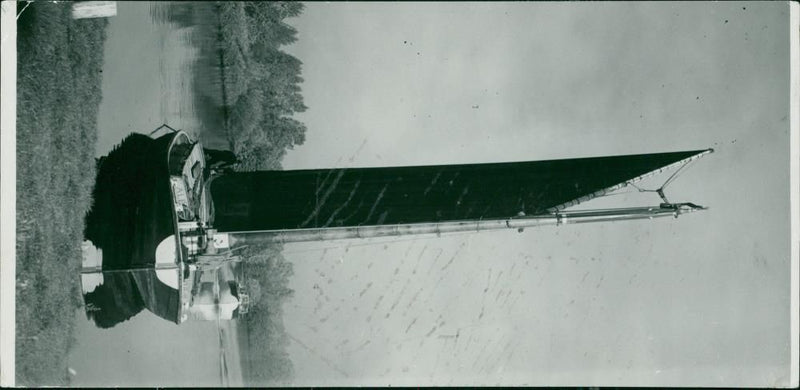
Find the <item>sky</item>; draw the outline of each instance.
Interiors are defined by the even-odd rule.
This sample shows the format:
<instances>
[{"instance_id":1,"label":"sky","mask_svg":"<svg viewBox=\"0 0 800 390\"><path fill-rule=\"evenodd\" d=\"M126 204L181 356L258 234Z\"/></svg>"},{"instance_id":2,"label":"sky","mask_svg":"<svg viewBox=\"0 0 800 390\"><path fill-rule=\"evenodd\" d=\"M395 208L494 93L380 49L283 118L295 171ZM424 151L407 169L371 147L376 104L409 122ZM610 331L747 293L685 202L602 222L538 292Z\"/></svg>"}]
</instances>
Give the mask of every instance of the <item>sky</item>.
<instances>
[{"instance_id":1,"label":"sky","mask_svg":"<svg viewBox=\"0 0 800 390\"><path fill-rule=\"evenodd\" d=\"M645 385L746 386L787 384L789 361L789 116L788 5L779 3L308 3L302 15L289 21L299 30L298 41L285 49L303 61L303 94L308 110L297 117L307 125L306 143L289 152L282 165L287 169L523 161L714 148L716 152L697 161L666 189L669 199L708 205L710 210L673 219L552 227L493 233L285 245L284 256L294 264L293 297L284 307L296 385ZM191 107L190 62L194 55L181 31L153 24L148 3L122 2L108 26L97 151L101 156L131 131L146 132L165 122L191 132L197 123ZM216 327L194 324L178 327L144 312L113 329L100 331L79 317L77 344L70 357L74 385L217 384ZM654 194L628 194L590 201L581 207L597 208L660 203Z\"/></svg>"},{"instance_id":2,"label":"sky","mask_svg":"<svg viewBox=\"0 0 800 390\"><path fill-rule=\"evenodd\" d=\"M290 20L300 39L286 50L303 60L303 93L308 110L296 116L308 126L305 143L286 155L284 169L440 164L535 160L714 148L716 152L695 163L666 189L669 199L708 205L711 210L673 220L639 221L450 236L285 245L285 257L294 263L293 298L284 308L296 385L586 385L787 385L789 376L789 76L788 3L308 3L302 16ZM588 208L661 202L654 194L629 194L590 202Z\"/></svg>"}]
</instances>

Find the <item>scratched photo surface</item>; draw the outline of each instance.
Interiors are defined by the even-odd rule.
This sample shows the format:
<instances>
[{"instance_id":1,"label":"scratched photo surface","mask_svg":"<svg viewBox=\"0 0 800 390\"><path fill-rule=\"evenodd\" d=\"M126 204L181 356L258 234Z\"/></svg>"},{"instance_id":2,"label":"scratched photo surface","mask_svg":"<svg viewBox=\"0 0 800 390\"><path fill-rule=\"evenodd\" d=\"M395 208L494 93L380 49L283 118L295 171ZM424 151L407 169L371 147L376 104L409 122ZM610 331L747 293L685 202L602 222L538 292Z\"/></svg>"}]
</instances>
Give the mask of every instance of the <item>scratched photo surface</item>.
<instances>
[{"instance_id":1,"label":"scratched photo surface","mask_svg":"<svg viewBox=\"0 0 800 390\"><path fill-rule=\"evenodd\" d=\"M229 386L256 385L324 386L493 385L566 386L788 386L790 374L789 57L789 6L787 2L677 3L179 3L116 2L113 16L73 19L71 4L33 3L18 19L18 167L17 384L101 386ZM206 245L237 245L237 261L175 269L152 262L161 254L193 256L168 239L198 219L224 232L279 230L274 236L231 234ZM572 224L583 211L616 208L668 216ZM191 179L184 194L158 172L170 170ZM353 227L414 225L400 235ZM200 165L169 166L168 153ZM183 197L200 206L182 209ZM542 217L542 224L516 225Z\"/></svg>"}]
</instances>

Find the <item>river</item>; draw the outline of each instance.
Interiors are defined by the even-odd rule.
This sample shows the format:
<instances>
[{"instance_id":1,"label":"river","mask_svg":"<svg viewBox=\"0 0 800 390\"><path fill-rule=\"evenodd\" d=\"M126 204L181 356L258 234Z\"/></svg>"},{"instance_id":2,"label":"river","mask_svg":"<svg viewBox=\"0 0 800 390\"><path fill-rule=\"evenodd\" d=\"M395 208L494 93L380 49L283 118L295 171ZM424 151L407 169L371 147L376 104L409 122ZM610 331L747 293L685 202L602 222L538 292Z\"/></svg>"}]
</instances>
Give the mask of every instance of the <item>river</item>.
<instances>
[{"instance_id":1,"label":"river","mask_svg":"<svg viewBox=\"0 0 800 390\"><path fill-rule=\"evenodd\" d=\"M96 156L105 155L127 135L132 132L147 133L164 123L199 137L201 109L195 105L193 73L198 51L191 43L193 28L177 26L166 19L167 6L162 3L118 2L118 14L109 19L107 40L105 44L102 89L103 97L99 110ZM228 373L227 381L221 377L220 348L217 323L191 322L178 326L155 316L146 310L112 329L98 329L80 310L75 313L76 329L76 345L69 355L69 364L74 373L71 379L71 386L177 386L230 384L235 385L243 383L237 343L237 328L235 323L222 324Z\"/></svg>"}]
</instances>

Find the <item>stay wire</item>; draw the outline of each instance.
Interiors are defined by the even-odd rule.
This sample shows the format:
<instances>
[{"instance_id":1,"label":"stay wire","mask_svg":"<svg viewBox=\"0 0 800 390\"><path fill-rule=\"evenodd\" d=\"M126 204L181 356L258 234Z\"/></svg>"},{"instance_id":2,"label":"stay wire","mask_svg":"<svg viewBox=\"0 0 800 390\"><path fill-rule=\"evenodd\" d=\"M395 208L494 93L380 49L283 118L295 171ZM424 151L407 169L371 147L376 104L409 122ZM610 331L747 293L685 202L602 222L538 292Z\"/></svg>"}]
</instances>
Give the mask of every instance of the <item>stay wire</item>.
<instances>
[{"instance_id":1,"label":"stay wire","mask_svg":"<svg viewBox=\"0 0 800 390\"><path fill-rule=\"evenodd\" d=\"M634 183L629 181L628 184L635 188L640 192L654 192L659 193L663 198L663 190L682 173L687 166L694 161L690 160L681 165L673 174L669 176L659 188L655 189L645 189L640 187Z\"/></svg>"}]
</instances>

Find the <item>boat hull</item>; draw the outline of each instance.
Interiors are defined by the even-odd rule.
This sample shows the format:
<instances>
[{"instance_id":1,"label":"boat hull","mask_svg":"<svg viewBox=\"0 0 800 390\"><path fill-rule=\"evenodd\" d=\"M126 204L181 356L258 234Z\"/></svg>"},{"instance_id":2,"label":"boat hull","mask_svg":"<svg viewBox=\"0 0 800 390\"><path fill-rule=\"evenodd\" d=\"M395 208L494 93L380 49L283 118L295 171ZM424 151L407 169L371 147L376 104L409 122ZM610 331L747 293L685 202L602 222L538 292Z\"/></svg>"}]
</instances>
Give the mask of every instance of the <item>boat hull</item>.
<instances>
[{"instance_id":1,"label":"boat hull","mask_svg":"<svg viewBox=\"0 0 800 390\"><path fill-rule=\"evenodd\" d=\"M160 281L154 269L156 249L159 243L175 234L175 224L167 161L169 149L177 133L172 133L155 139L139 134L132 134L124 139L118 147L98 161L97 179L94 190L94 203L85 220L84 238L101 252L103 283L92 291L85 294L88 315L99 327L110 327L129 318L146 308L163 318L175 322L179 321L180 299L178 290L166 285Z\"/></svg>"}]
</instances>

